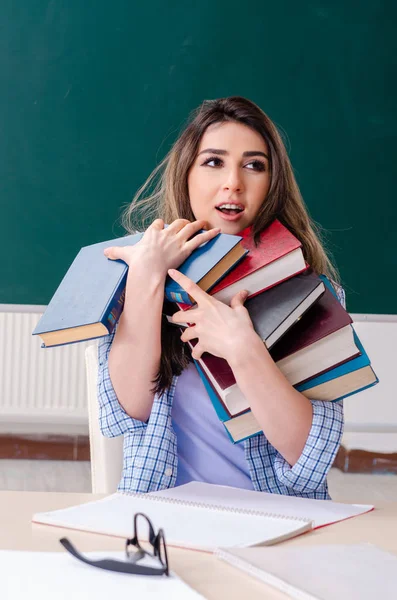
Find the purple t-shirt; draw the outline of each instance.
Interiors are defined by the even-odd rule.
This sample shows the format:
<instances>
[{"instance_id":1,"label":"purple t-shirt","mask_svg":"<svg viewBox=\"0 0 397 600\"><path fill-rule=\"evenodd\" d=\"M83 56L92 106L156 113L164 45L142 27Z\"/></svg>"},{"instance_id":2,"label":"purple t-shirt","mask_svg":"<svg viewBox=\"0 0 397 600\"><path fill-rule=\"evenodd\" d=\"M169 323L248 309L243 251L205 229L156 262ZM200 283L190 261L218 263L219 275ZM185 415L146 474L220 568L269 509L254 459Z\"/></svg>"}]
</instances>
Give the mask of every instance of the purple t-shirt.
<instances>
[{"instance_id":1,"label":"purple t-shirt","mask_svg":"<svg viewBox=\"0 0 397 600\"><path fill-rule=\"evenodd\" d=\"M178 452L178 469L176 485L181 485L191 481L199 481L248 489L253 489L244 450L244 443L232 444L223 425L218 418L195 366L192 362L178 378L173 401L172 419L177 438Z\"/></svg>"}]
</instances>

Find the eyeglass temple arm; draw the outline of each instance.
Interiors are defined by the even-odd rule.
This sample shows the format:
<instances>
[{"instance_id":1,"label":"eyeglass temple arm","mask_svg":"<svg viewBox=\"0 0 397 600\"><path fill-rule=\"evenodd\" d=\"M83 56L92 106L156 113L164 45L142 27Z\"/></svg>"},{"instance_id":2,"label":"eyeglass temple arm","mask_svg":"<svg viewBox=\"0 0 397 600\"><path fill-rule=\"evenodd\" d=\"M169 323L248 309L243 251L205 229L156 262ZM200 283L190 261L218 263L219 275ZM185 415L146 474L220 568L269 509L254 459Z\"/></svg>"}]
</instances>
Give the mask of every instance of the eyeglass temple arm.
<instances>
[{"instance_id":1,"label":"eyeglass temple arm","mask_svg":"<svg viewBox=\"0 0 397 600\"><path fill-rule=\"evenodd\" d=\"M143 517L146 521L148 525L149 529L149 540L148 540L151 545L154 545L156 538L157 537L155 533L151 522L145 514L139 512L134 514L134 536L133 540L129 540L129 542L133 544L137 544L139 548L140 547L139 545L137 533L137 520L139 516Z\"/></svg>"},{"instance_id":2,"label":"eyeglass temple arm","mask_svg":"<svg viewBox=\"0 0 397 600\"><path fill-rule=\"evenodd\" d=\"M61 538L59 541L65 549L77 559L89 565L104 569L118 572L148 575L156 575L159 573L159 569L152 568L147 566L141 566L135 563L130 564L110 559L107 559L91 561L78 552L71 542L66 538Z\"/></svg>"}]
</instances>

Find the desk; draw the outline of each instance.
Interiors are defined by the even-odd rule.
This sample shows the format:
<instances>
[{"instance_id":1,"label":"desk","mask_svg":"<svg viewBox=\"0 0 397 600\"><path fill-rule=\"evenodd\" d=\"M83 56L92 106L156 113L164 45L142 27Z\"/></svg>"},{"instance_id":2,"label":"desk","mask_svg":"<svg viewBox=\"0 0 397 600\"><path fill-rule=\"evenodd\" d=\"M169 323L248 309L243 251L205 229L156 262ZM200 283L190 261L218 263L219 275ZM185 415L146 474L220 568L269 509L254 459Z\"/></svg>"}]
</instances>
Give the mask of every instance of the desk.
<instances>
[{"instance_id":1,"label":"desk","mask_svg":"<svg viewBox=\"0 0 397 600\"><path fill-rule=\"evenodd\" d=\"M32 513L54 510L102 498L103 495L68 493L26 492L4 492L0 493L0 549L47 551L64 551L58 541L63 535L67 535L81 551L104 550L123 550L123 543L122 539L41 525L31 524ZM170 548L169 557L172 570L209 600L240 600L245 597L251 600L286 600L286 595L239 571L208 553ZM372 512L302 535L282 543L289 546L302 546L332 543L348 543L371 542L383 549L397 554L397 503L382 503Z\"/></svg>"}]
</instances>

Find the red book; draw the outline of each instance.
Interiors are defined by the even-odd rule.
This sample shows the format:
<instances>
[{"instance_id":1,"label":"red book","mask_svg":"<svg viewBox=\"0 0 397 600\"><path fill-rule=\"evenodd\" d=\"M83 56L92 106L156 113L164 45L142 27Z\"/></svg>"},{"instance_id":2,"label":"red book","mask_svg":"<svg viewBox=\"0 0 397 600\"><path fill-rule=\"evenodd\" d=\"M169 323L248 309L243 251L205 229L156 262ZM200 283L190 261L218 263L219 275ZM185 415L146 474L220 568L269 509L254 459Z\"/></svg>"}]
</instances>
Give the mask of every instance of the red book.
<instances>
[{"instance_id":1,"label":"red book","mask_svg":"<svg viewBox=\"0 0 397 600\"><path fill-rule=\"evenodd\" d=\"M303 271L307 268L303 255L301 242L283 225L277 219L262 232L259 245L255 248L251 236L251 227L247 228L239 234L243 237L242 246L249 251L248 255L219 282L209 293L222 302L229 303L234 295L241 289L247 289L251 297Z\"/></svg>"},{"instance_id":2,"label":"red book","mask_svg":"<svg viewBox=\"0 0 397 600\"><path fill-rule=\"evenodd\" d=\"M241 289L248 289L250 298L306 270L308 266L304 260L301 243L283 224L276 220L262 232L258 246L254 245L251 236L251 226L239 233L242 238L242 246L249 251L245 258L214 286L208 293L224 303L229 304L234 295ZM176 302L180 310L189 310L192 305Z\"/></svg>"},{"instance_id":3,"label":"red book","mask_svg":"<svg viewBox=\"0 0 397 600\"><path fill-rule=\"evenodd\" d=\"M270 354L277 365L292 385L298 385L351 359L360 355L360 351L355 344L351 317L327 287L325 293L284 335L270 350ZM249 408L248 403L238 387L233 373L229 365L224 359L205 353L198 362L221 398L227 411L232 416L239 414ZM193 346L197 340L193 340Z\"/></svg>"}]
</instances>

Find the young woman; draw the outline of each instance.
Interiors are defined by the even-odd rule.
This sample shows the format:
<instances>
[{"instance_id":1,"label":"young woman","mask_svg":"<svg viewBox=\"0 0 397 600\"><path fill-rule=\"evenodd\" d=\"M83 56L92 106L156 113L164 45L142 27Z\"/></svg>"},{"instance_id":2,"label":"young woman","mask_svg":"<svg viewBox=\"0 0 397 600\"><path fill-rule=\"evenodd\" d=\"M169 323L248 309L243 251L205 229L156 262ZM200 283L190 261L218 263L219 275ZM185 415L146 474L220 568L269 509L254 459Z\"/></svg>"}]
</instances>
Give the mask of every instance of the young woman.
<instances>
[{"instance_id":1,"label":"young woman","mask_svg":"<svg viewBox=\"0 0 397 600\"><path fill-rule=\"evenodd\" d=\"M257 105L240 96L205 101L192 115L189 123L164 160L141 189L124 215L126 229L132 233L137 206L143 223L148 214L158 216L146 230L140 242L132 247L114 247L104 250L108 259L123 259L129 266L124 309L115 332L99 341L99 384L100 422L103 434L110 437L124 434L124 462L120 490L149 492L196 480L281 494L324 499L329 498L326 476L339 447L343 428L343 402L311 401L293 388L274 363L261 339L255 332L244 304L247 291L241 290L228 306L214 299L176 270L194 249L220 232L237 234L248 226L256 243L261 231L277 218L302 242L305 258L316 272L325 274L335 282L340 302L344 302L343 291L337 283L338 276L323 248L303 202L282 140L274 124ZM233 446L217 417L190 356L186 340L198 339L193 352L194 359L207 352L225 358L264 433ZM182 333L162 316L165 279L168 273L198 301L193 326ZM156 178L158 184L143 202L137 202ZM185 313L179 312L172 317L175 323L185 322ZM207 231L191 237L202 228Z\"/></svg>"}]
</instances>

